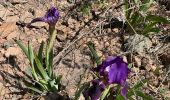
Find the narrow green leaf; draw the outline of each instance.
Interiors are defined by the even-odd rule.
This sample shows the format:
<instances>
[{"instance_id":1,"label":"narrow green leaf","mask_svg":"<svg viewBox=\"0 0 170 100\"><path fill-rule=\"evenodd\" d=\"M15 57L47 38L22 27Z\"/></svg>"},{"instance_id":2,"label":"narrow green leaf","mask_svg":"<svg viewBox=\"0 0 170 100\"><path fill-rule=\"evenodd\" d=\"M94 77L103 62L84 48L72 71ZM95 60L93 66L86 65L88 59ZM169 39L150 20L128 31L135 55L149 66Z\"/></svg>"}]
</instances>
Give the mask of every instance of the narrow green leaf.
<instances>
[{"instance_id":1,"label":"narrow green leaf","mask_svg":"<svg viewBox=\"0 0 170 100\"><path fill-rule=\"evenodd\" d=\"M165 24L170 24L170 20L169 22L166 18L160 16L152 15L148 15L147 17L146 15L146 20L155 22L159 22Z\"/></svg>"},{"instance_id":2,"label":"narrow green leaf","mask_svg":"<svg viewBox=\"0 0 170 100\"><path fill-rule=\"evenodd\" d=\"M54 91L58 90L58 84L57 86L56 82L54 78L53 80L49 81L49 85L51 90Z\"/></svg>"},{"instance_id":3,"label":"narrow green leaf","mask_svg":"<svg viewBox=\"0 0 170 100\"><path fill-rule=\"evenodd\" d=\"M49 64L49 55L48 46L46 46L45 56L45 60L46 68L48 68Z\"/></svg>"},{"instance_id":4,"label":"narrow green leaf","mask_svg":"<svg viewBox=\"0 0 170 100\"><path fill-rule=\"evenodd\" d=\"M100 98L100 100L104 100L109 92L111 87L111 85L109 85L103 92Z\"/></svg>"},{"instance_id":5,"label":"narrow green leaf","mask_svg":"<svg viewBox=\"0 0 170 100\"><path fill-rule=\"evenodd\" d=\"M148 12L147 11L150 7L153 2L153 0L144 0L144 4L143 2L141 8L140 6L140 11L144 12Z\"/></svg>"},{"instance_id":6,"label":"narrow green leaf","mask_svg":"<svg viewBox=\"0 0 170 100\"><path fill-rule=\"evenodd\" d=\"M128 100L136 100L131 97L129 97Z\"/></svg>"},{"instance_id":7,"label":"narrow green leaf","mask_svg":"<svg viewBox=\"0 0 170 100\"><path fill-rule=\"evenodd\" d=\"M126 17L128 20L130 17L130 11L129 10L130 6L128 0L124 0L123 10Z\"/></svg>"},{"instance_id":8,"label":"narrow green leaf","mask_svg":"<svg viewBox=\"0 0 170 100\"><path fill-rule=\"evenodd\" d=\"M90 85L89 81L88 83L84 83L78 90L79 91L76 91L74 100L79 100L79 98L81 94L84 90L85 89L90 86Z\"/></svg>"},{"instance_id":9,"label":"narrow green leaf","mask_svg":"<svg viewBox=\"0 0 170 100\"><path fill-rule=\"evenodd\" d=\"M124 100L124 97L120 95L117 95L116 98L116 100Z\"/></svg>"},{"instance_id":10,"label":"narrow green leaf","mask_svg":"<svg viewBox=\"0 0 170 100\"><path fill-rule=\"evenodd\" d=\"M145 33L149 30L153 28L158 22L150 22L149 24L145 25L144 30L143 28L143 33Z\"/></svg>"},{"instance_id":11,"label":"narrow green leaf","mask_svg":"<svg viewBox=\"0 0 170 100\"><path fill-rule=\"evenodd\" d=\"M34 64L33 66L34 60L34 55L32 45L29 41L28 44L28 51L30 62L30 63L33 68Z\"/></svg>"},{"instance_id":12,"label":"narrow green leaf","mask_svg":"<svg viewBox=\"0 0 170 100\"><path fill-rule=\"evenodd\" d=\"M32 45L29 41L28 44L28 52L31 66L32 72L32 74L36 81L39 81L37 74L34 67L34 54L33 50Z\"/></svg>"},{"instance_id":13,"label":"narrow green leaf","mask_svg":"<svg viewBox=\"0 0 170 100\"><path fill-rule=\"evenodd\" d=\"M144 32L146 33L142 33L146 36L148 36L150 32L152 32L159 33L160 31L160 29L158 28L152 28L146 31Z\"/></svg>"},{"instance_id":14,"label":"narrow green leaf","mask_svg":"<svg viewBox=\"0 0 170 100\"><path fill-rule=\"evenodd\" d=\"M141 3L141 1L139 0L134 0L135 4L137 4L138 7L139 3Z\"/></svg>"},{"instance_id":15,"label":"narrow green leaf","mask_svg":"<svg viewBox=\"0 0 170 100\"><path fill-rule=\"evenodd\" d=\"M100 57L98 56L93 43L92 43L90 40L87 44L88 47L91 52L92 56L92 57L97 64L97 65L101 64Z\"/></svg>"},{"instance_id":16,"label":"narrow green leaf","mask_svg":"<svg viewBox=\"0 0 170 100\"><path fill-rule=\"evenodd\" d=\"M62 78L62 75L57 75L59 76L55 76L55 80L57 84L59 84Z\"/></svg>"},{"instance_id":17,"label":"narrow green leaf","mask_svg":"<svg viewBox=\"0 0 170 100\"><path fill-rule=\"evenodd\" d=\"M134 90L133 89L129 89L127 95L128 99L129 98L133 95L134 95Z\"/></svg>"},{"instance_id":18,"label":"narrow green leaf","mask_svg":"<svg viewBox=\"0 0 170 100\"><path fill-rule=\"evenodd\" d=\"M144 100L153 100L152 97L149 96L140 91L135 91L136 95L142 97L143 99Z\"/></svg>"},{"instance_id":19,"label":"narrow green leaf","mask_svg":"<svg viewBox=\"0 0 170 100\"><path fill-rule=\"evenodd\" d=\"M135 24L140 22L136 21L138 20L140 15L138 12L135 12L130 19L130 22L132 25L133 26L137 25Z\"/></svg>"},{"instance_id":20,"label":"narrow green leaf","mask_svg":"<svg viewBox=\"0 0 170 100\"><path fill-rule=\"evenodd\" d=\"M26 82L24 82L25 86L29 89L37 93L42 94L43 92L39 89L38 88L33 86L33 84Z\"/></svg>"},{"instance_id":21,"label":"narrow green leaf","mask_svg":"<svg viewBox=\"0 0 170 100\"><path fill-rule=\"evenodd\" d=\"M50 53L49 54L49 62L48 60L49 64L47 67L48 69L48 73L49 77L53 78L54 77L53 74L53 48L52 48Z\"/></svg>"},{"instance_id":22,"label":"narrow green leaf","mask_svg":"<svg viewBox=\"0 0 170 100\"><path fill-rule=\"evenodd\" d=\"M39 82L43 84L47 85L48 83L46 80L42 79L40 79Z\"/></svg>"},{"instance_id":23,"label":"narrow green leaf","mask_svg":"<svg viewBox=\"0 0 170 100\"><path fill-rule=\"evenodd\" d=\"M40 72L40 75L47 81L50 79L44 68L41 63L37 56L34 54L35 56L35 60L37 67Z\"/></svg>"},{"instance_id":24,"label":"narrow green leaf","mask_svg":"<svg viewBox=\"0 0 170 100\"><path fill-rule=\"evenodd\" d=\"M144 80L142 80L136 84L133 88L134 90L138 89L144 85L147 81L145 78Z\"/></svg>"},{"instance_id":25,"label":"narrow green leaf","mask_svg":"<svg viewBox=\"0 0 170 100\"><path fill-rule=\"evenodd\" d=\"M38 57L41 63L44 61L42 61L43 59L43 54L44 42L42 40L38 53Z\"/></svg>"},{"instance_id":26,"label":"narrow green leaf","mask_svg":"<svg viewBox=\"0 0 170 100\"><path fill-rule=\"evenodd\" d=\"M26 48L20 40L14 40L22 50L24 52L28 59L29 59L28 49Z\"/></svg>"}]
</instances>

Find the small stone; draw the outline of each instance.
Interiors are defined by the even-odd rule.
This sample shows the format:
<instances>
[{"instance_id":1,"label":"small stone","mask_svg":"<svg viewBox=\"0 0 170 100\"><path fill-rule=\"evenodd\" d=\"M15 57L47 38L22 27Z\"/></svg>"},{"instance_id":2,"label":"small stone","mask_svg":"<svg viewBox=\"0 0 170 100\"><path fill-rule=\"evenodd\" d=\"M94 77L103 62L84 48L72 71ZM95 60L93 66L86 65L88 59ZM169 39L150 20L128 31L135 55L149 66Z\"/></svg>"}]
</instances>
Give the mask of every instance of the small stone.
<instances>
[{"instance_id":1,"label":"small stone","mask_svg":"<svg viewBox=\"0 0 170 100\"><path fill-rule=\"evenodd\" d=\"M1 54L5 54L5 50L3 49L1 49L0 52Z\"/></svg>"},{"instance_id":2,"label":"small stone","mask_svg":"<svg viewBox=\"0 0 170 100\"><path fill-rule=\"evenodd\" d=\"M154 72L156 70L157 66L154 64L152 65L151 66L151 70Z\"/></svg>"},{"instance_id":3,"label":"small stone","mask_svg":"<svg viewBox=\"0 0 170 100\"><path fill-rule=\"evenodd\" d=\"M0 82L0 90L1 90L0 94L1 96L5 95L6 91L3 89L5 88L3 84L3 83Z\"/></svg>"},{"instance_id":4,"label":"small stone","mask_svg":"<svg viewBox=\"0 0 170 100\"><path fill-rule=\"evenodd\" d=\"M118 33L119 31L119 29L117 28L113 28L115 29L112 29L114 33Z\"/></svg>"},{"instance_id":5,"label":"small stone","mask_svg":"<svg viewBox=\"0 0 170 100\"><path fill-rule=\"evenodd\" d=\"M0 57L0 62L2 62L6 60L4 57Z\"/></svg>"},{"instance_id":6,"label":"small stone","mask_svg":"<svg viewBox=\"0 0 170 100\"><path fill-rule=\"evenodd\" d=\"M42 43L43 40L44 42L48 39L44 38L38 38L37 42L38 40L38 43Z\"/></svg>"},{"instance_id":7,"label":"small stone","mask_svg":"<svg viewBox=\"0 0 170 100\"><path fill-rule=\"evenodd\" d=\"M33 17L33 16L30 12L26 11L25 10L22 14L22 15L20 19L21 23L22 21L26 23L30 23Z\"/></svg>"},{"instance_id":8,"label":"small stone","mask_svg":"<svg viewBox=\"0 0 170 100\"><path fill-rule=\"evenodd\" d=\"M7 36L12 32L15 32L17 29L16 23L14 22L6 22L8 23L3 23L0 27L0 34L1 38L5 38Z\"/></svg>"},{"instance_id":9,"label":"small stone","mask_svg":"<svg viewBox=\"0 0 170 100\"><path fill-rule=\"evenodd\" d=\"M98 50L96 51L98 56L101 57L103 56L102 52Z\"/></svg>"},{"instance_id":10,"label":"small stone","mask_svg":"<svg viewBox=\"0 0 170 100\"><path fill-rule=\"evenodd\" d=\"M110 43L109 42L105 42L105 46L108 47L110 46Z\"/></svg>"},{"instance_id":11,"label":"small stone","mask_svg":"<svg viewBox=\"0 0 170 100\"><path fill-rule=\"evenodd\" d=\"M140 67L141 65L141 59L139 57L135 56L134 58L135 66Z\"/></svg>"},{"instance_id":12,"label":"small stone","mask_svg":"<svg viewBox=\"0 0 170 100\"><path fill-rule=\"evenodd\" d=\"M44 22L35 22L37 23L32 23L33 26L40 27L48 27L48 24ZM29 20L28 22L30 22ZM32 20L32 19L31 18L31 20Z\"/></svg>"},{"instance_id":13,"label":"small stone","mask_svg":"<svg viewBox=\"0 0 170 100\"><path fill-rule=\"evenodd\" d=\"M4 6L0 4L0 19L1 17L4 21L4 16L6 12L6 10Z\"/></svg>"},{"instance_id":14,"label":"small stone","mask_svg":"<svg viewBox=\"0 0 170 100\"><path fill-rule=\"evenodd\" d=\"M20 48L13 47L9 47L5 53L5 57L14 56L16 56L21 53L21 52Z\"/></svg>"},{"instance_id":15,"label":"small stone","mask_svg":"<svg viewBox=\"0 0 170 100\"><path fill-rule=\"evenodd\" d=\"M58 30L57 33L57 38L61 41L62 41L66 40L67 36L67 34L60 30Z\"/></svg>"},{"instance_id":16,"label":"small stone","mask_svg":"<svg viewBox=\"0 0 170 100\"><path fill-rule=\"evenodd\" d=\"M7 36L7 40L10 40L18 36L19 36L19 32L15 31L11 33Z\"/></svg>"},{"instance_id":17,"label":"small stone","mask_svg":"<svg viewBox=\"0 0 170 100\"><path fill-rule=\"evenodd\" d=\"M163 52L159 55L161 56L159 57L162 62L164 66L166 66L170 65L170 48L165 48L165 49L161 51Z\"/></svg>"},{"instance_id":18,"label":"small stone","mask_svg":"<svg viewBox=\"0 0 170 100\"><path fill-rule=\"evenodd\" d=\"M6 20L4 21L9 22L16 22L20 19L19 18L17 15L13 15L11 16L7 16Z\"/></svg>"},{"instance_id":19,"label":"small stone","mask_svg":"<svg viewBox=\"0 0 170 100\"><path fill-rule=\"evenodd\" d=\"M29 1L23 0L10 0L8 1L12 4L20 4L27 3Z\"/></svg>"},{"instance_id":20,"label":"small stone","mask_svg":"<svg viewBox=\"0 0 170 100\"><path fill-rule=\"evenodd\" d=\"M170 99L170 91L166 91L164 94L164 96L168 99Z\"/></svg>"}]
</instances>

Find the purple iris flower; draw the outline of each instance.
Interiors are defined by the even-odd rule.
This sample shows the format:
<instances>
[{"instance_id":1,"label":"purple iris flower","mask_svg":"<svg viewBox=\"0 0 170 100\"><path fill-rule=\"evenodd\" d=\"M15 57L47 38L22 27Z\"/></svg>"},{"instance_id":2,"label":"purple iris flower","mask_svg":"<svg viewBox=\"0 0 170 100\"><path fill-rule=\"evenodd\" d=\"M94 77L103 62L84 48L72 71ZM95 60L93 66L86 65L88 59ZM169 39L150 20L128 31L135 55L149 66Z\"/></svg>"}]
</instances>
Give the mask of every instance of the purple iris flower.
<instances>
[{"instance_id":1,"label":"purple iris flower","mask_svg":"<svg viewBox=\"0 0 170 100\"><path fill-rule=\"evenodd\" d=\"M101 95L105 88L106 87L104 83L98 79L96 79L92 81L92 85L86 92L85 90L84 96L85 98L90 97L91 99L92 100L99 100ZM88 99L87 98L87 100L88 100Z\"/></svg>"},{"instance_id":2,"label":"purple iris flower","mask_svg":"<svg viewBox=\"0 0 170 100\"><path fill-rule=\"evenodd\" d=\"M46 13L43 17L41 17L33 19L29 25L32 23L39 22L40 21L48 23L50 26L55 26L59 18L59 14L58 10L54 7L51 7Z\"/></svg>"},{"instance_id":3,"label":"purple iris flower","mask_svg":"<svg viewBox=\"0 0 170 100\"><path fill-rule=\"evenodd\" d=\"M94 68L94 71L99 72L100 76L103 76L104 78L105 80L106 78L107 84L118 84L122 86L121 93L121 95L125 97L126 99L127 89L127 84L126 80L128 76L128 74L130 71L129 67L128 69L128 64L125 62L124 62L122 57L118 56L109 56L106 60L102 62L102 64L97 66L97 68Z\"/></svg>"}]
</instances>

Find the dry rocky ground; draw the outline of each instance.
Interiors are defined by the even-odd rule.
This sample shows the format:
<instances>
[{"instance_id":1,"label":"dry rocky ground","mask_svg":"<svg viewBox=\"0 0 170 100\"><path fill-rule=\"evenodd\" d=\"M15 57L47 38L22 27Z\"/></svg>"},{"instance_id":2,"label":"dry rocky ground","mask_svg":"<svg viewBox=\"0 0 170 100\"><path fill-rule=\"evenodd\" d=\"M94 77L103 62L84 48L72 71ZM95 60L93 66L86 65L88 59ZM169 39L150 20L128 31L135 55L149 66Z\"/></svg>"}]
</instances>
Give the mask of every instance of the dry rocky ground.
<instances>
[{"instance_id":1,"label":"dry rocky ground","mask_svg":"<svg viewBox=\"0 0 170 100\"><path fill-rule=\"evenodd\" d=\"M123 20L124 16L123 16L121 8L113 9L118 3L117 1L111 0L104 9L98 4L94 4L91 9L95 9L96 13L101 13L98 20L95 19L90 12L85 14L78 10L82 7L83 3L79 0L77 4L72 3L72 0L62 0L59 2L56 0L58 9L60 12L60 19L56 27L58 33L54 47L55 49L55 57L54 61L55 69L55 74L59 75L63 75L62 84L66 86L65 91L71 99L74 95L77 88L78 83L81 83L89 81L93 79L92 75L90 73L90 69L94 64L91 59L89 50L86 44L88 41L92 41L95 45L98 55L103 59L110 55L122 55L129 63L133 63L132 72L129 76L130 76L128 81L130 86L132 86L138 82L143 79L148 79L148 83L143 86L143 91L157 100L162 100L166 98L170 98L170 26L166 25L162 25L158 26L162 29L162 32L145 37L141 35L134 35L124 32L120 29L115 28L113 29L108 28L103 30L102 26L108 22L112 18L117 18ZM20 99L23 100L36 98L26 91L24 86L23 88L20 81L24 76L23 71L28 72L29 65L28 61L21 51L21 50L13 40L13 38L22 40L26 45L30 40L34 45L35 51L41 42L42 41L46 41L48 34L48 25L44 23L39 22L34 24L32 28L27 28L26 25L28 23L34 18L43 16L46 11L50 6L51 0L1 0L0 3L0 100L16 100ZM164 9L157 3L150 9L154 12L152 13L158 14L165 17L170 18L170 13L168 10ZM39 99L44 100L55 100L56 98L51 95L47 97L38 97ZM135 98L138 100L139 98Z\"/></svg>"}]
</instances>

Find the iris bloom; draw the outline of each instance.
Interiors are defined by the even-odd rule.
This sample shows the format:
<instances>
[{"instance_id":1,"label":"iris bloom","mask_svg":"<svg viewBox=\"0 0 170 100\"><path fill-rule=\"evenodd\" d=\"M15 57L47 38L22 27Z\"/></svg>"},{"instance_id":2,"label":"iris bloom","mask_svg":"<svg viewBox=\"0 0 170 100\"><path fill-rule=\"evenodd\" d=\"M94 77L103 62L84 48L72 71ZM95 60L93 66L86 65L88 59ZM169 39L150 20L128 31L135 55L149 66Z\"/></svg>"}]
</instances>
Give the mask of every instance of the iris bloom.
<instances>
[{"instance_id":1,"label":"iris bloom","mask_svg":"<svg viewBox=\"0 0 170 100\"><path fill-rule=\"evenodd\" d=\"M91 100L99 100L101 95L105 88L105 86L103 82L97 79L92 81L92 85L86 92L85 90L84 97L89 97L90 95ZM87 100L88 100L88 99L87 98Z\"/></svg>"},{"instance_id":2,"label":"iris bloom","mask_svg":"<svg viewBox=\"0 0 170 100\"><path fill-rule=\"evenodd\" d=\"M126 80L128 76L128 74L130 71L128 67L128 64L122 60L124 59L119 56L110 56L104 61L103 61L101 65L97 66L97 68L94 68L94 71L99 72L100 76L101 76L105 77L103 78L106 79L107 84L118 84L122 86L121 93L121 95L125 97L126 99L127 89L127 84Z\"/></svg>"},{"instance_id":3,"label":"iris bloom","mask_svg":"<svg viewBox=\"0 0 170 100\"><path fill-rule=\"evenodd\" d=\"M59 18L59 14L58 10L54 7L51 7L46 13L43 17L36 18L32 20L30 24L33 23L41 21L44 22L48 23L50 26L55 26Z\"/></svg>"},{"instance_id":4,"label":"iris bloom","mask_svg":"<svg viewBox=\"0 0 170 100\"><path fill-rule=\"evenodd\" d=\"M50 52L52 48L56 37L56 33L55 26L59 18L59 13L57 9L53 6L46 12L46 14L42 17L36 18L31 21L28 25L28 27L33 23L41 21L41 22L45 22L49 24L49 31L50 35L48 44L48 48L47 53L49 53Z\"/></svg>"}]
</instances>

